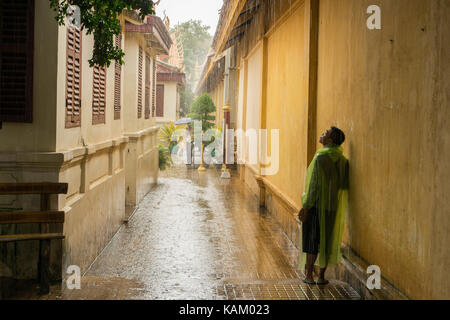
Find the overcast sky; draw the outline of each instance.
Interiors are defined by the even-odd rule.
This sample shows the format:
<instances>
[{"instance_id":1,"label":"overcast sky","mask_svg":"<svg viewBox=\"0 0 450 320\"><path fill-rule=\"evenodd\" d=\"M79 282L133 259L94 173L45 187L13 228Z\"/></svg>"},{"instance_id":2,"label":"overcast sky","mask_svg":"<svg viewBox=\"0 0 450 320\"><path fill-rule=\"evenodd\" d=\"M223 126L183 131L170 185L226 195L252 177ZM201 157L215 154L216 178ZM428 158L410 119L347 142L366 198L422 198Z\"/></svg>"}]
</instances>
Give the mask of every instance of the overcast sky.
<instances>
[{"instance_id":1,"label":"overcast sky","mask_svg":"<svg viewBox=\"0 0 450 320\"><path fill-rule=\"evenodd\" d=\"M197 20L201 20L203 24L211 27L209 31L213 36L218 22L219 15L218 11L222 6L224 0L161 0L161 3L156 8L156 14L163 19L164 15L162 11L166 10L166 14L169 18L172 26L192 19Z\"/></svg>"}]
</instances>

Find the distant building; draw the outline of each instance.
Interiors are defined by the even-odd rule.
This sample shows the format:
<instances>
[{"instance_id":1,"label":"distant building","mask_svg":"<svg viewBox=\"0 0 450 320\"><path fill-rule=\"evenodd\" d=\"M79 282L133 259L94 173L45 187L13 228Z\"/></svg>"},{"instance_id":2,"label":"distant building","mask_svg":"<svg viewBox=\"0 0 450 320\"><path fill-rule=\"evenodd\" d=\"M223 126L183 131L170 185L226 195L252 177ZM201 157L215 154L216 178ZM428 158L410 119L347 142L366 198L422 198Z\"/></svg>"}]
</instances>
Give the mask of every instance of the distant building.
<instances>
[{"instance_id":1,"label":"distant building","mask_svg":"<svg viewBox=\"0 0 450 320\"><path fill-rule=\"evenodd\" d=\"M178 68L161 61L157 61L157 83L156 88L157 92L156 107L156 123L163 123L174 122L180 118L180 95L181 89L185 87L185 74Z\"/></svg>"},{"instance_id":2,"label":"distant building","mask_svg":"<svg viewBox=\"0 0 450 320\"><path fill-rule=\"evenodd\" d=\"M166 62L171 65L177 67L180 71L185 72L184 59L184 49L179 28L178 27L176 31L171 33L171 36L173 43L172 47L170 49L169 56L167 56L167 58L163 56L160 57L160 60Z\"/></svg>"},{"instance_id":3,"label":"distant building","mask_svg":"<svg viewBox=\"0 0 450 320\"><path fill-rule=\"evenodd\" d=\"M171 33L172 46L171 46L167 55L162 55L158 57L157 66L157 84L156 88L157 92L156 109L156 122L159 124L174 122L179 119L180 113L180 96L181 90L185 87L186 81L184 62L184 51L179 28ZM164 17L163 21L167 29L170 30L170 19L166 16L164 11Z\"/></svg>"}]
</instances>

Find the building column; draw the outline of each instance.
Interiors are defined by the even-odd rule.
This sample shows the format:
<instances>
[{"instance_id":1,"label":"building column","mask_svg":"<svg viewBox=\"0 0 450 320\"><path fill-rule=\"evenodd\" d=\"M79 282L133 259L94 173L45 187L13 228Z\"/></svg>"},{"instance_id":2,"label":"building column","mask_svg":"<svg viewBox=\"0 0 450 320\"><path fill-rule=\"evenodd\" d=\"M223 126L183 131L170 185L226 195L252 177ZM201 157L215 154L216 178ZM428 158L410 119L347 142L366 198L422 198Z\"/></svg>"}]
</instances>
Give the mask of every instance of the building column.
<instances>
[{"instance_id":1,"label":"building column","mask_svg":"<svg viewBox=\"0 0 450 320\"><path fill-rule=\"evenodd\" d=\"M243 158L244 164L238 166L240 169L240 177L241 181L245 181L245 173L247 146L246 137L245 133L247 129L247 94L248 72L248 60L244 59L241 63L241 68L239 77L244 77L243 90L242 95L243 93L243 103L242 107L243 111L242 120L242 125L243 137L241 143L242 143L241 150L243 152L242 156Z\"/></svg>"},{"instance_id":2,"label":"building column","mask_svg":"<svg viewBox=\"0 0 450 320\"><path fill-rule=\"evenodd\" d=\"M224 138L225 152L223 156L224 161L223 162L222 171L225 173L221 175L224 178L229 178L229 173L227 169L227 164L229 159L232 158L234 163L234 144L229 140L230 136L228 130L232 129L231 122L232 117L231 112L236 109L236 99L235 95L236 89L236 56L235 58L236 52L235 47L231 47L226 50L225 59L224 86L224 92L223 101L224 105L223 110L224 127L223 130L224 134Z\"/></svg>"},{"instance_id":3,"label":"building column","mask_svg":"<svg viewBox=\"0 0 450 320\"><path fill-rule=\"evenodd\" d=\"M259 178L257 179L260 190L259 195L259 202L261 207L265 207L265 187L263 182L261 161L266 154L267 141L263 141L262 138L261 131L267 129L267 100L268 60L268 40L266 36L263 36L261 42L262 40L262 57L261 61L262 65L261 70L261 102L260 109L260 131L258 135L259 144L258 169Z\"/></svg>"},{"instance_id":4,"label":"building column","mask_svg":"<svg viewBox=\"0 0 450 320\"><path fill-rule=\"evenodd\" d=\"M316 152L317 144L316 145L317 127L317 104L318 58L318 39L319 17L319 0L307 0L305 5L306 19L305 19L307 26L306 25L307 34L305 38L305 46L308 51L308 59L306 67L308 68L308 84L307 107L308 122L307 125L307 163L309 164L312 160Z\"/></svg>"}]
</instances>

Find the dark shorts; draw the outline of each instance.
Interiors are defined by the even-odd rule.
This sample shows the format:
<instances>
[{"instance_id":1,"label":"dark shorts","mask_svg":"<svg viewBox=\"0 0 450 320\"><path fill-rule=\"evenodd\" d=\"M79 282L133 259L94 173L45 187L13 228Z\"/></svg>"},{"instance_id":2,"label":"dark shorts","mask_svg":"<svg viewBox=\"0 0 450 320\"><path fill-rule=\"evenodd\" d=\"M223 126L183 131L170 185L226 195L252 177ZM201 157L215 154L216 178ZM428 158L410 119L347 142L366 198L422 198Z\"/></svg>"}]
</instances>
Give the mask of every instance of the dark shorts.
<instances>
[{"instance_id":1,"label":"dark shorts","mask_svg":"<svg viewBox=\"0 0 450 320\"><path fill-rule=\"evenodd\" d=\"M302 248L304 253L314 254L318 254L319 250L320 238L320 228L318 210L314 207L309 209L308 216L307 220L302 223Z\"/></svg>"}]
</instances>

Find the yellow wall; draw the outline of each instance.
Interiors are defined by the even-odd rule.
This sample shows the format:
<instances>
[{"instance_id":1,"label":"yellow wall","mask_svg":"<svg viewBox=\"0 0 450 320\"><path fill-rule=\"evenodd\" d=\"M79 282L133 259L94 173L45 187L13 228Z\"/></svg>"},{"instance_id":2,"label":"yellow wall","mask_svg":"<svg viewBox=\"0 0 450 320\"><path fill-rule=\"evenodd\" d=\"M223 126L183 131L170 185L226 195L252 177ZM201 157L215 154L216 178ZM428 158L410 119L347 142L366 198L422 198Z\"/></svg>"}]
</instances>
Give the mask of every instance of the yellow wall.
<instances>
[{"instance_id":1,"label":"yellow wall","mask_svg":"<svg viewBox=\"0 0 450 320\"><path fill-rule=\"evenodd\" d=\"M442 0L431 1L413 0L384 1L348 0L320 0L317 120L309 119L317 125L316 140L331 124L341 127L348 136L344 148L351 165L351 184L349 216L344 239L367 263L381 266L382 276L410 298L450 298L450 281L445 270L450 264L450 254L448 250L450 217L446 199L449 189L450 130L446 123L449 118L450 67L448 34L450 30L447 20L450 15L450 2ZM277 175L264 177L269 184L270 193L274 190L290 208L299 207L307 164L307 150L308 52L306 48L309 22L305 20L305 6L300 6L283 22L269 32L267 42L267 77L266 104L261 104L259 87L262 82L260 68L264 62L254 56L260 49L253 49L247 61L248 67L241 63L239 85L238 126L248 128L260 123L259 105L265 105L265 122L268 129L280 129L280 169ZM366 26L367 7L374 4L382 8L382 29L370 31ZM258 172L247 167L242 175L253 191L257 190L254 177ZM245 70L249 80L244 81Z\"/></svg>"},{"instance_id":2,"label":"yellow wall","mask_svg":"<svg viewBox=\"0 0 450 320\"><path fill-rule=\"evenodd\" d=\"M133 33L125 33L125 50L126 54L124 58L125 65L123 72L124 82L123 107L124 129L126 133L131 133L140 131L155 125L156 121L150 114L150 119L145 119L145 77L146 53L149 53L151 58L150 71L152 75L153 62L156 57L146 46L146 42L142 35ZM138 98L137 94L138 90L138 62L139 46L143 49L142 82L142 118L137 118L138 110L137 104ZM150 110L152 107L152 94L150 94ZM153 84L151 80L151 87Z\"/></svg>"},{"instance_id":3,"label":"yellow wall","mask_svg":"<svg viewBox=\"0 0 450 320\"><path fill-rule=\"evenodd\" d=\"M121 97L122 101L121 120L114 120L114 90L115 64L113 61L107 70L105 124L92 125L93 70L89 65L88 59L91 59L94 42L92 35L87 35L83 31L82 42L82 87L81 126L74 128L65 128L65 99L66 77L66 56L67 30L65 26L59 28L58 64L58 83L57 90L58 94L57 101L58 105L57 112L57 142L56 151L65 151L85 145L93 145L123 136L125 112L124 104L125 100L126 88L123 86ZM122 85L125 81L124 75L126 68L122 65ZM122 40L122 48L124 48L124 34Z\"/></svg>"},{"instance_id":4,"label":"yellow wall","mask_svg":"<svg viewBox=\"0 0 450 320\"><path fill-rule=\"evenodd\" d=\"M152 50L147 48L145 39L142 35L133 33L125 33L125 49L126 55L124 59L125 63L124 73L124 101L123 106L124 128L125 134L129 139L129 144L125 158L126 182L126 204L130 206L136 206L150 190L152 185L156 183L158 171L157 131L155 126L156 120L151 114L149 119L145 119L145 79L146 53L150 54L151 62L150 71L153 72L153 62L156 57ZM143 74L142 83L142 114L141 118L137 118L138 92L138 67L139 47L143 48L143 63L142 70ZM157 85L151 81L151 86ZM152 101L150 101L150 108L152 108Z\"/></svg>"},{"instance_id":5,"label":"yellow wall","mask_svg":"<svg viewBox=\"0 0 450 320\"><path fill-rule=\"evenodd\" d=\"M50 9L47 1L36 1L35 6L35 26L34 30L35 48L34 52L33 105L33 123L28 124L22 123L10 123L4 122L0 134L0 151L15 151L22 152L29 151L33 152L36 151L49 152L55 150L56 139L55 135L56 109L56 93L55 88L57 85L57 64L54 62L58 60L58 28L54 18L54 12Z\"/></svg>"},{"instance_id":6,"label":"yellow wall","mask_svg":"<svg viewBox=\"0 0 450 320\"><path fill-rule=\"evenodd\" d=\"M266 95L267 99L266 114L266 120L268 137L271 129L280 129L279 142L280 166L277 175L267 176L268 180L274 185L287 197L299 206L300 202L300 196L303 191L305 169L307 165L306 161L307 109L306 105L307 97L307 70L304 66L306 60L305 35L304 7L301 6L281 25L269 36L267 46L267 88ZM270 144L268 150L270 151Z\"/></svg>"},{"instance_id":7,"label":"yellow wall","mask_svg":"<svg viewBox=\"0 0 450 320\"><path fill-rule=\"evenodd\" d=\"M64 245L63 271L70 265L78 265L84 272L109 241L121 225L125 217L124 207L125 197L125 181L124 158L126 144L125 141L118 141L112 145L98 145L94 153L86 157L82 153L67 161L60 172L60 181L70 182L67 196L62 196L63 200L60 203L60 209L66 210L66 220L64 224L64 233L66 237Z\"/></svg>"},{"instance_id":8,"label":"yellow wall","mask_svg":"<svg viewBox=\"0 0 450 320\"><path fill-rule=\"evenodd\" d=\"M449 191L450 130L448 126L450 81L450 45L448 41L450 9L449 1L398 0L394 1L338 0L320 0L318 110L317 119L318 135L331 125L337 125L345 131L348 139L344 146L351 163L350 204L347 241L353 249L371 264L379 265L383 276L411 298L450 298L450 280L447 269L450 265L450 252L446 246L450 241L450 212L447 200ZM382 29L371 31L366 28L366 8L374 3L382 8Z\"/></svg>"}]
</instances>

